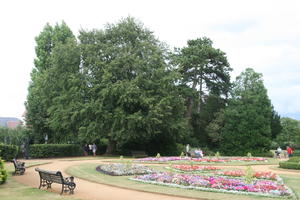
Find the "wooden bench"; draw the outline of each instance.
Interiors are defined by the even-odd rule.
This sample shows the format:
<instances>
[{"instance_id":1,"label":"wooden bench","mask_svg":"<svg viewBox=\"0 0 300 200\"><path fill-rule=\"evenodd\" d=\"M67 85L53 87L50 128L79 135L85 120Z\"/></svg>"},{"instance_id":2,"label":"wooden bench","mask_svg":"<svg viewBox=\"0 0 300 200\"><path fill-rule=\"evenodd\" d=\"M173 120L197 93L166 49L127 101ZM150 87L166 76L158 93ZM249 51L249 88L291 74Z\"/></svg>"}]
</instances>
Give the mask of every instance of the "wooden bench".
<instances>
[{"instance_id":1,"label":"wooden bench","mask_svg":"<svg viewBox=\"0 0 300 200\"><path fill-rule=\"evenodd\" d=\"M147 157L148 156L145 151L139 150L132 150L131 153L134 158L138 158Z\"/></svg>"},{"instance_id":2,"label":"wooden bench","mask_svg":"<svg viewBox=\"0 0 300 200\"><path fill-rule=\"evenodd\" d=\"M15 159L12 160L12 161L14 165L15 169L15 170L14 174L17 175L17 174L19 175L23 175L25 171L25 164L24 162L20 162Z\"/></svg>"},{"instance_id":3,"label":"wooden bench","mask_svg":"<svg viewBox=\"0 0 300 200\"><path fill-rule=\"evenodd\" d=\"M76 185L74 182L74 177L69 177L65 178L63 177L61 172L59 171L48 171L37 168L35 169L38 173L39 171L40 178L40 182L39 189L42 187L46 187L47 185L47 189L50 188L52 183L57 183L62 185L61 195L64 192L68 192L68 190L70 194L73 194L75 189Z\"/></svg>"}]
</instances>

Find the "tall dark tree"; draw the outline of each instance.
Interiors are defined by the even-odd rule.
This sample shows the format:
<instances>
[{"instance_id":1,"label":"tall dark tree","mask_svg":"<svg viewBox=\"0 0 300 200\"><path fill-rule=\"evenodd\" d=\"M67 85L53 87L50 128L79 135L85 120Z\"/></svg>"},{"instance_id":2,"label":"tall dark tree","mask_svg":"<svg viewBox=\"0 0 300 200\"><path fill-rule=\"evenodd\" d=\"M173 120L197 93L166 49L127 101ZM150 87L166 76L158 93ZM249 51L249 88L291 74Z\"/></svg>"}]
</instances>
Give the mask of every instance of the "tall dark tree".
<instances>
[{"instance_id":1,"label":"tall dark tree","mask_svg":"<svg viewBox=\"0 0 300 200\"><path fill-rule=\"evenodd\" d=\"M65 42L67 43L58 43L52 51L51 61L52 67L47 70L46 81L48 83L44 89L48 92L48 96L52 97L50 106L47 111L49 115L48 123L53 132L53 142L59 143L60 142L76 142L80 125L81 123L80 112L83 106L83 100L82 75L79 70L80 62L80 50L74 37Z\"/></svg>"},{"instance_id":2,"label":"tall dark tree","mask_svg":"<svg viewBox=\"0 0 300 200\"><path fill-rule=\"evenodd\" d=\"M287 145L295 146L293 145L299 146L300 142L300 121L290 118L286 117L282 117L284 118L281 118L281 123L282 129L281 133L277 136L276 141L281 147L285 147Z\"/></svg>"},{"instance_id":3,"label":"tall dark tree","mask_svg":"<svg viewBox=\"0 0 300 200\"><path fill-rule=\"evenodd\" d=\"M225 110L225 125L222 131L221 149L225 154L234 155L246 155L247 152L254 154L262 153L268 151L271 143L271 124L272 110L271 103L268 97L266 88L265 88L263 83L262 74L256 73L252 68L248 68L237 77L233 87L232 96L228 106Z\"/></svg>"},{"instance_id":4,"label":"tall dark tree","mask_svg":"<svg viewBox=\"0 0 300 200\"><path fill-rule=\"evenodd\" d=\"M67 42L69 38L74 39L75 37L72 32L67 25L63 22L62 24L56 24L55 28L48 24L44 27L43 31L35 38L37 44L35 49L36 53L36 57L34 61L35 66L32 71L31 76L31 82L28 89L28 94L26 103L25 103L27 112L26 115L26 121L33 134L35 142L39 143L43 143L46 136L51 140L53 133L49 125L49 114L48 109L50 108L52 101L55 96L53 96L53 92L47 90L48 86L53 83L57 83L54 76L50 83L47 79L48 75L48 71L53 67L52 54L53 56L53 50L57 44L63 44Z\"/></svg>"},{"instance_id":5,"label":"tall dark tree","mask_svg":"<svg viewBox=\"0 0 300 200\"><path fill-rule=\"evenodd\" d=\"M141 143L156 137L163 135L171 141L175 140L184 134L185 126L183 98L178 95L177 88L174 84L177 77L176 73L169 70L165 60L166 49L153 35L153 33L131 18L126 18L118 23L108 25L105 30L81 31L79 37L81 45L83 64L83 72L86 77L86 90L85 109L86 123L80 130L80 135L82 139L88 138L93 139L104 137L109 139L109 145L107 149L107 153L113 153L118 145L130 141L135 141Z\"/></svg>"},{"instance_id":6,"label":"tall dark tree","mask_svg":"<svg viewBox=\"0 0 300 200\"><path fill-rule=\"evenodd\" d=\"M230 67L224 52L219 49L217 49L212 46L213 42L205 37L194 40L188 40L188 46L177 50L174 56L174 62L178 67L178 69L182 76L181 84L191 87L193 91L197 91L198 96L196 108L199 113L204 100L204 96L210 93L217 95L227 95L230 87L230 77L229 73L232 69ZM188 101L187 117L191 119L195 99L189 96Z\"/></svg>"},{"instance_id":7,"label":"tall dark tree","mask_svg":"<svg viewBox=\"0 0 300 200\"><path fill-rule=\"evenodd\" d=\"M280 115L274 110L274 107L272 107L272 111L271 124L271 131L272 139L274 139L280 134L282 130L281 119Z\"/></svg>"}]
</instances>

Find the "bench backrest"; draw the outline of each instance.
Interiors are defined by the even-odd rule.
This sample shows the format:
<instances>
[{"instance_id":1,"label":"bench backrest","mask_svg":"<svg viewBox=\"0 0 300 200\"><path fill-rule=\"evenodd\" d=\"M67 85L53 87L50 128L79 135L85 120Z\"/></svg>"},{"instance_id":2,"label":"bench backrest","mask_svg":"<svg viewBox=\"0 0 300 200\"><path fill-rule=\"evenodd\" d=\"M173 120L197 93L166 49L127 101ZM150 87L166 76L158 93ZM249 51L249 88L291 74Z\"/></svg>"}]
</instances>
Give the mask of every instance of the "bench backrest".
<instances>
[{"instance_id":1,"label":"bench backrest","mask_svg":"<svg viewBox=\"0 0 300 200\"><path fill-rule=\"evenodd\" d=\"M63 182L63 177L61 172L59 171L49 171L43 170L36 168L35 170L39 172L40 178L46 180L53 182L62 184Z\"/></svg>"},{"instance_id":2,"label":"bench backrest","mask_svg":"<svg viewBox=\"0 0 300 200\"><path fill-rule=\"evenodd\" d=\"M19 168L18 161L15 159L14 159L11 161L15 164L14 165L15 168Z\"/></svg>"}]
</instances>

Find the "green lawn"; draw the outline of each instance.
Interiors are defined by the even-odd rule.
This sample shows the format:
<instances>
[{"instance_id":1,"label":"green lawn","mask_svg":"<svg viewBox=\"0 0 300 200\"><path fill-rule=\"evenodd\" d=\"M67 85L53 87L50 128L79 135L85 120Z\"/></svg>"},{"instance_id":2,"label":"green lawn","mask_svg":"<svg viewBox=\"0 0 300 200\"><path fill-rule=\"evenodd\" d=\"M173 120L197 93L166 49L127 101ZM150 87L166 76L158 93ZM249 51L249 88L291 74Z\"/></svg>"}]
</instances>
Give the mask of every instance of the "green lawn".
<instances>
[{"instance_id":1,"label":"green lawn","mask_svg":"<svg viewBox=\"0 0 300 200\"><path fill-rule=\"evenodd\" d=\"M208 192L176 188L147 184L128 180L129 176L111 176L102 174L96 171L95 169L98 164L88 164L83 164L71 167L66 171L71 175L77 177L94 182L107 184L108 185L118 186L123 188L127 188L144 191L152 192L161 193L178 196L182 196L195 198L199 198L199 197L207 199L222 200L231 200L235 199L242 200L259 199L263 200L280 199L284 198L271 198L261 197L249 195L242 195L228 194L213 192ZM300 193L300 177L296 178L293 176L285 176L286 181L287 185L291 187L299 195ZM154 166L153 168L165 170L159 166ZM299 184L299 187L292 185Z\"/></svg>"},{"instance_id":2,"label":"green lawn","mask_svg":"<svg viewBox=\"0 0 300 200\"><path fill-rule=\"evenodd\" d=\"M73 199L75 198L67 197L63 197L58 194L49 192L36 188L32 188L19 183L14 180L11 175L14 170L12 163L5 163L5 166L7 170L9 175L6 183L1 185L0 186L0 199L3 200L50 200L48 199L55 200L68 200ZM49 163L47 162L30 162L26 161L26 167L34 166Z\"/></svg>"}]
</instances>

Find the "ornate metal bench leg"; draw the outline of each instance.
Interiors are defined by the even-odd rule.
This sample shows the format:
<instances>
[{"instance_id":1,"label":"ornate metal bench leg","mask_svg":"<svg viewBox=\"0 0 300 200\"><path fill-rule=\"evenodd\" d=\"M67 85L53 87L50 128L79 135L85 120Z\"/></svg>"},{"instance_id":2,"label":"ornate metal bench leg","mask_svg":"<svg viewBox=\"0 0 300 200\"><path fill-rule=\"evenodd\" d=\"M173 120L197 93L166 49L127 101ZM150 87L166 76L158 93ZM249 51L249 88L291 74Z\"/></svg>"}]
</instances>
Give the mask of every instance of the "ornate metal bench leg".
<instances>
[{"instance_id":1,"label":"ornate metal bench leg","mask_svg":"<svg viewBox=\"0 0 300 200\"><path fill-rule=\"evenodd\" d=\"M50 181L46 181L47 187L47 189L51 188L51 186L52 182Z\"/></svg>"},{"instance_id":2,"label":"ornate metal bench leg","mask_svg":"<svg viewBox=\"0 0 300 200\"><path fill-rule=\"evenodd\" d=\"M73 194L74 194L74 190L76 186L74 182L73 184L69 185L68 186L70 192L68 193Z\"/></svg>"},{"instance_id":3,"label":"ornate metal bench leg","mask_svg":"<svg viewBox=\"0 0 300 200\"><path fill-rule=\"evenodd\" d=\"M64 184L62 184L62 189L60 195L62 195L64 191Z\"/></svg>"}]
</instances>

